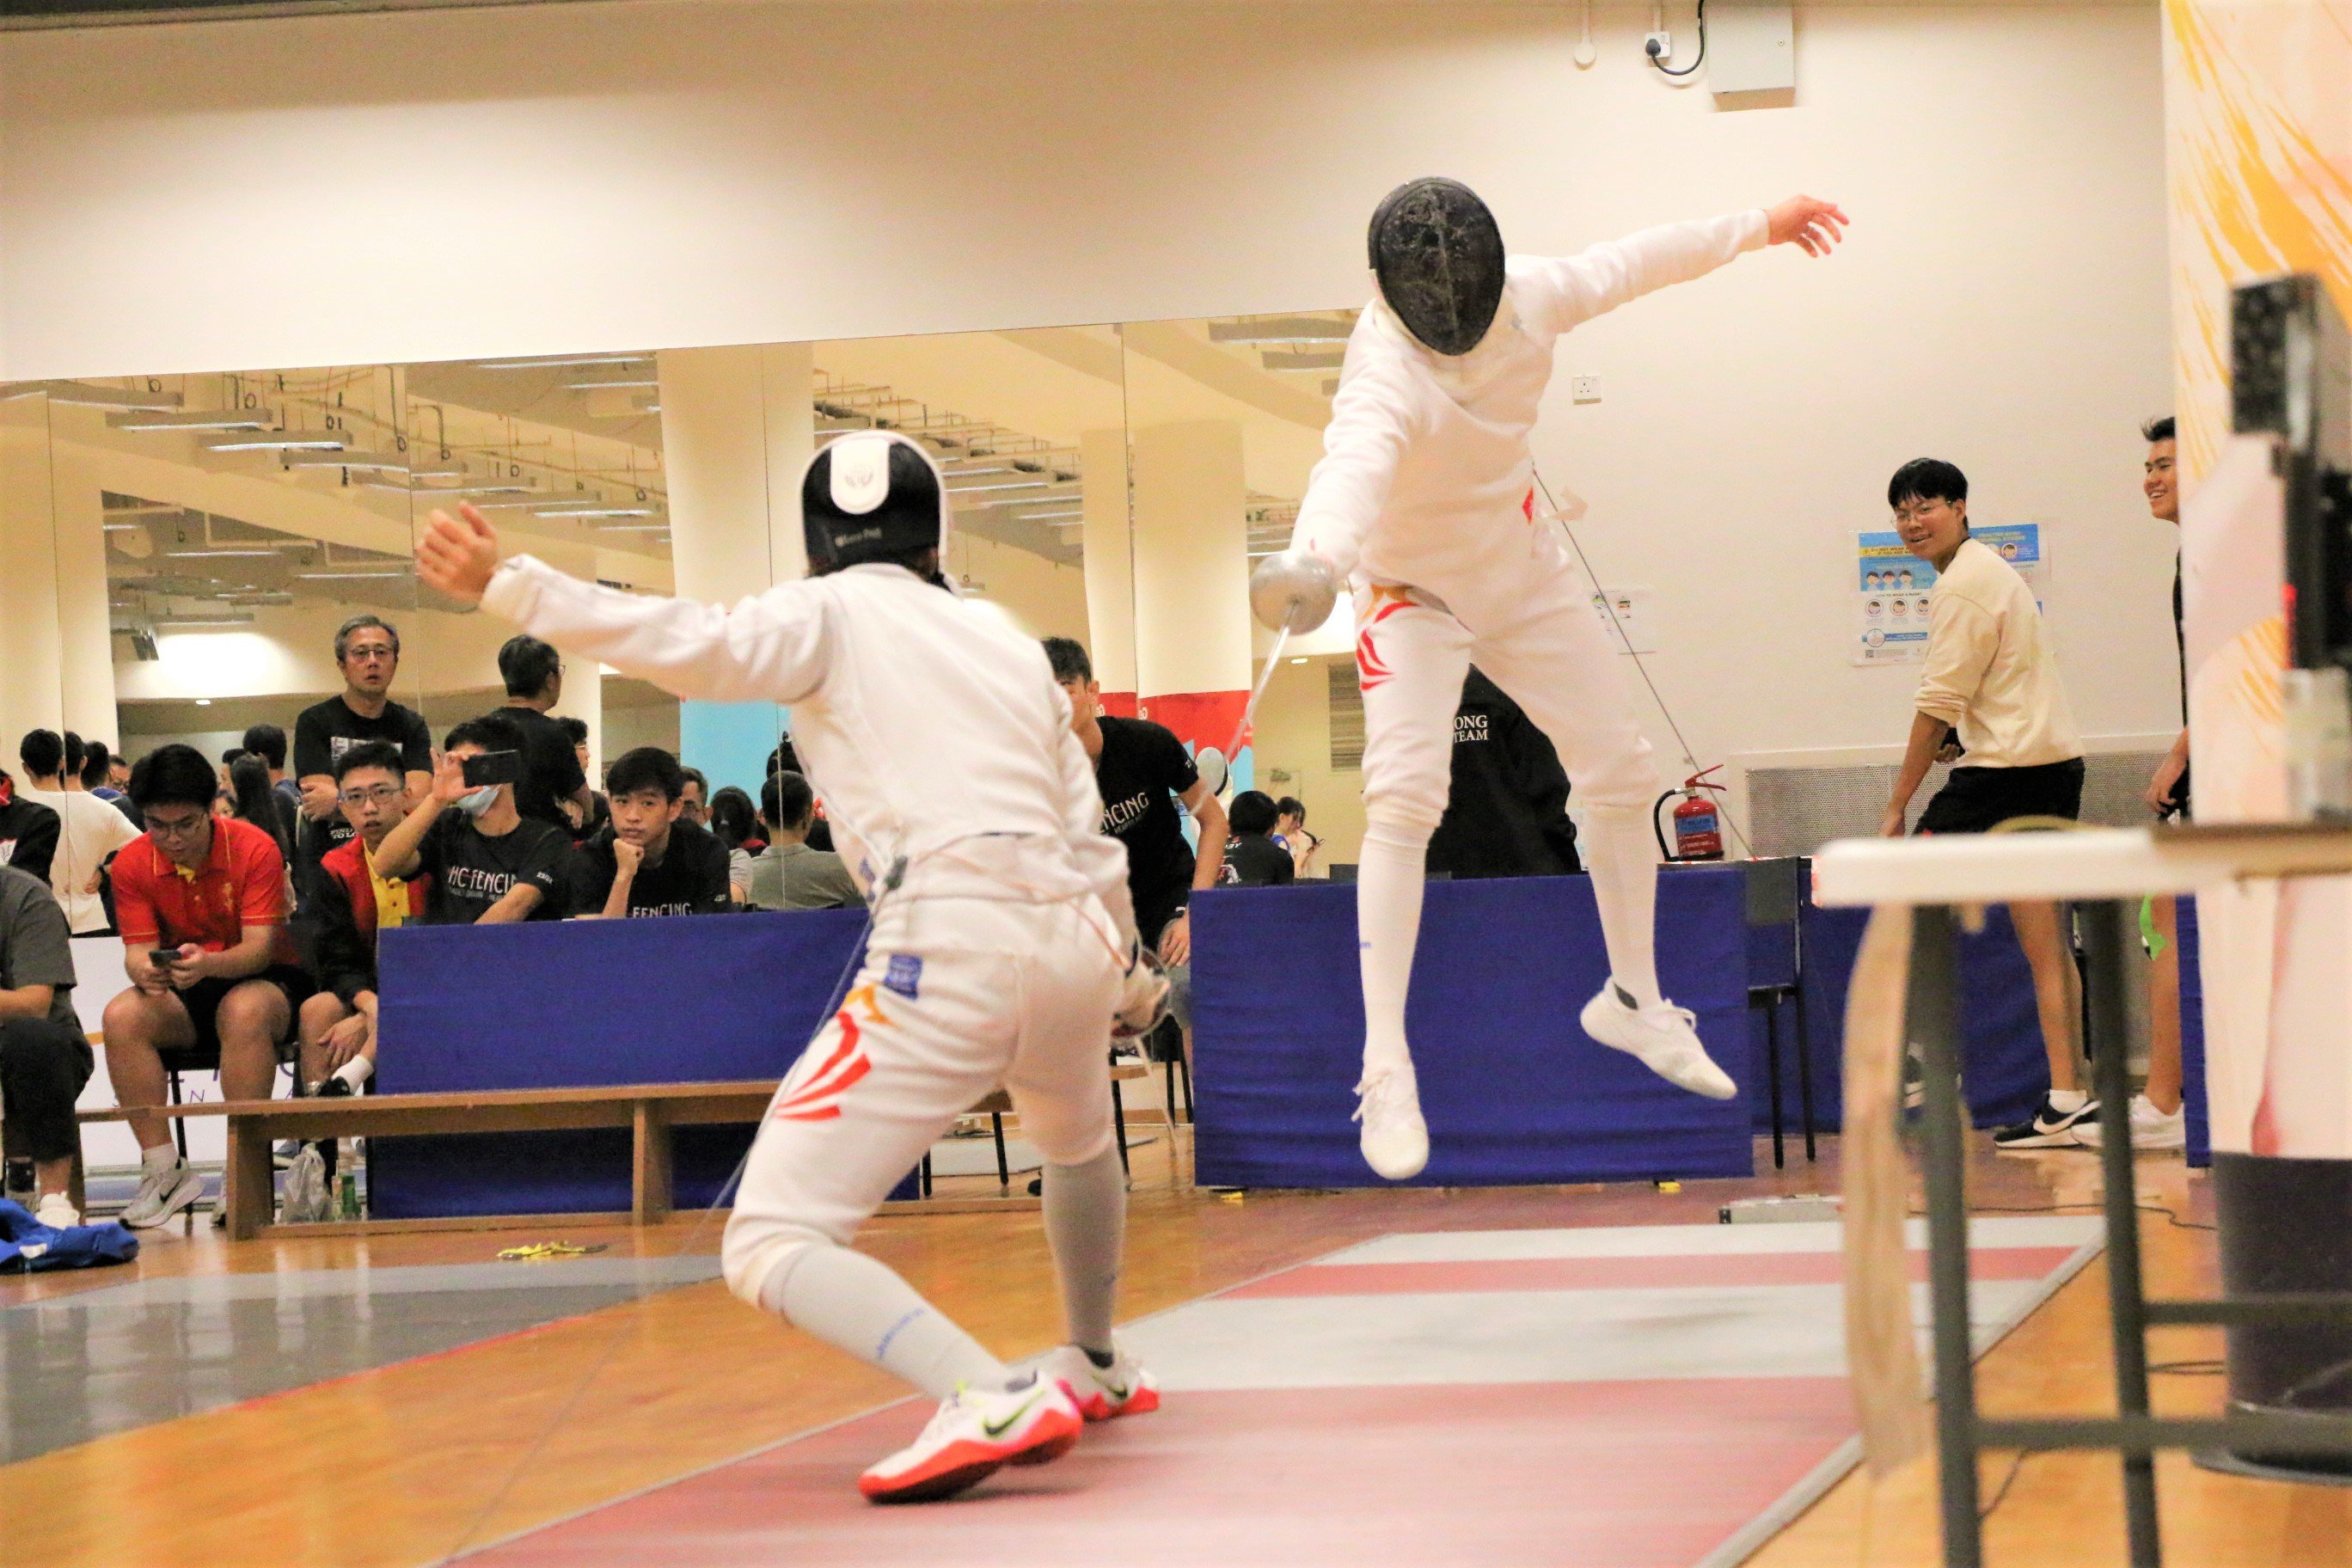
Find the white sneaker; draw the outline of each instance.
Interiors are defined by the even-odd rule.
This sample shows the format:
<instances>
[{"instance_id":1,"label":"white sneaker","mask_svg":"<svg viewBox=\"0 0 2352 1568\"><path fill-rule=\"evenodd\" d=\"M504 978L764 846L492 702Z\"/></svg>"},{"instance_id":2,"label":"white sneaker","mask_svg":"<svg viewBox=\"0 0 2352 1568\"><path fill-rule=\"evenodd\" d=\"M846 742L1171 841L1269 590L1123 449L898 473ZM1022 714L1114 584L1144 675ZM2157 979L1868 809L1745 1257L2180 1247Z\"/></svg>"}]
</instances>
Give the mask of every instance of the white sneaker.
<instances>
[{"instance_id":1,"label":"white sneaker","mask_svg":"<svg viewBox=\"0 0 2352 1568\"><path fill-rule=\"evenodd\" d=\"M1160 1401L1155 1378L1120 1347L1114 1345L1114 1363L1108 1368L1098 1367L1081 1347L1067 1344L1049 1352L1037 1363L1041 1377L1058 1382L1071 1394L1087 1422L1097 1422L1158 1410Z\"/></svg>"},{"instance_id":2,"label":"white sneaker","mask_svg":"<svg viewBox=\"0 0 2352 1568\"><path fill-rule=\"evenodd\" d=\"M196 1203L203 1194L203 1180L183 1161L176 1161L171 1167L145 1173L133 1198L119 1216L120 1223L130 1228L151 1228L166 1223L173 1215Z\"/></svg>"},{"instance_id":3,"label":"white sneaker","mask_svg":"<svg viewBox=\"0 0 2352 1568\"><path fill-rule=\"evenodd\" d=\"M33 1214L37 1224L55 1229L70 1228L81 1225L81 1215L64 1194L52 1193L42 1195Z\"/></svg>"},{"instance_id":4,"label":"white sneaker","mask_svg":"<svg viewBox=\"0 0 2352 1568\"><path fill-rule=\"evenodd\" d=\"M1359 1145L1369 1166L1385 1180L1403 1181L1420 1173L1426 1165L1429 1149L1427 1131L1418 1102L1416 1076L1410 1065L1369 1072L1356 1089L1360 1102L1353 1119L1362 1123Z\"/></svg>"},{"instance_id":5,"label":"white sneaker","mask_svg":"<svg viewBox=\"0 0 2352 1568\"><path fill-rule=\"evenodd\" d=\"M2185 1107L2168 1115L2157 1110L2144 1094L2135 1094L2128 1104L2128 1119L2131 1146L2135 1152L2184 1150L2186 1142ZM2103 1147L2102 1129L2095 1120L2085 1118L2072 1128L2074 1140L2083 1147L2096 1149Z\"/></svg>"},{"instance_id":6,"label":"white sneaker","mask_svg":"<svg viewBox=\"0 0 2352 1568\"><path fill-rule=\"evenodd\" d=\"M945 1498L967 1489L1004 1466L1044 1464L1066 1453L1083 1430L1084 1417L1070 1393L1060 1382L1041 1373L1024 1388L1007 1391L977 1391L965 1387L945 1401L914 1443L867 1469L859 1479L860 1493L874 1502L908 1502Z\"/></svg>"},{"instance_id":7,"label":"white sneaker","mask_svg":"<svg viewBox=\"0 0 2352 1568\"><path fill-rule=\"evenodd\" d=\"M1692 1011L1665 1003L1637 1009L1620 999L1613 980L1585 1005L1580 1014L1581 1026L1595 1041L1634 1056L1669 1083L1712 1100L1727 1100L1738 1097L1738 1085L1708 1055L1695 1030L1696 1016Z\"/></svg>"}]
</instances>

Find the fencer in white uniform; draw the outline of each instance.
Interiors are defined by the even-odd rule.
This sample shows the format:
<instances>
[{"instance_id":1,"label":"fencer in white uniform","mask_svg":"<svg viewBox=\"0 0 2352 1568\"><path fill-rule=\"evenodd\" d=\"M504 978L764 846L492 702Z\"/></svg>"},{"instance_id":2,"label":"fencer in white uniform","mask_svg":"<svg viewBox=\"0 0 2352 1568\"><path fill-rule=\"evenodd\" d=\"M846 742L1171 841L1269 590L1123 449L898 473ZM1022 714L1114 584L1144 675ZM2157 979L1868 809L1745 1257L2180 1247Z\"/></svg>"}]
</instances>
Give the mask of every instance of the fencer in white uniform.
<instances>
[{"instance_id":1,"label":"fencer in white uniform","mask_svg":"<svg viewBox=\"0 0 2352 1568\"><path fill-rule=\"evenodd\" d=\"M1447 804L1453 716L1472 660L1522 707L1556 744L1588 826L1582 842L1605 936L1612 979L1581 1012L1583 1029L1692 1091L1723 1100L1738 1089L1698 1041L1692 1015L1660 995L1653 951L1656 860L1649 814L1658 784L1626 687L1557 525L1538 514L1529 441L1561 333L1641 295L1704 275L1769 242L1826 254L1845 219L1833 205L1805 198L1704 222L1661 226L1562 259L1506 255L1493 216L1466 186L1422 179L1393 191L1375 214L1369 241L1377 292L1351 332L1326 435L1287 551L1261 563L1252 581L1253 607L1267 626L1304 632L1323 623L1342 584L1352 591L1365 716L1364 788L1367 825L1358 879L1360 966L1367 1024L1359 1114L1365 1159L1384 1178L1404 1180L1423 1169L1429 1146L1405 1032L1406 996L1420 920L1425 847Z\"/></svg>"},{"instance_id":2,"label":"fencer in white uniform","mask_svg":"<svg viewBox=\"0 0 2352 1568\"><path fill-rule=\"evenodd\" d=\"M723 1273L736 1295L904 1378L943 1402L919 1440L865 1472L860 1488L875 1500L909 1500L957 1492L1006 1463L1034 1464L1066 1450L1084 1421L1154 1409L1156 1386L1110 1340L1126 1203L1103 1040L1117 1017L1129 1030L1149 1026L1166 987L1139 955L1121 847L1097 831L1102 805L1040 645L965 607L937 573L950 516L939 470L915 443L885 432L842 437L815 456L802 488L813 575L728 607L633 595L579 581L524 554L498 565L496 539L478 513L436 518L417 552L425 580L567 649L694 700L791 703L800 756L822 792L839 847L874 903L866 955L840 1007L784 1079L756 1137L723 1240ZM1062 1285L1071 1342L1034 1371L1014 1373L884 1265L847 1247L856 1231L959 1115L1002 1083L1013 1096L1025 1136L1044 1152L1044 1219Z\"/></svg>"}]
</instances>

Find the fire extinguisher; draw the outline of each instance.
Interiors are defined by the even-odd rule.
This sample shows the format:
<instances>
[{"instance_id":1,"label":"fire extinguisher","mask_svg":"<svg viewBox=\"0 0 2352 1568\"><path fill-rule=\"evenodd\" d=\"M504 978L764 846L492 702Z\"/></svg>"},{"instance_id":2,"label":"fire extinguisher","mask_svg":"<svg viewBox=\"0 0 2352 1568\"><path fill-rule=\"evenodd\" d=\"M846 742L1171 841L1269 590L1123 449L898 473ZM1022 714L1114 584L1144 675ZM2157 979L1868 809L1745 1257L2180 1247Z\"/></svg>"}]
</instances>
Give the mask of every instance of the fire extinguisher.
<instances>
[{"instance_id":1,"label":"fire extinguisher","mask_svg":"<svg viewBox=\"0 0 2352 1568\"><path fill-rule=\"evenodd\" d=\"M1724 859L1724 851L1718 805L1702 791L1722 791L1727 786L1705 782L1707 774L1720 770L1719 763L1686 779L1681 787L1663 793L1654 805L1653 824L1661 854L1668 862L1695 862ZM1669 851L1657 814L1667 801L1680 799L1673 813L1675 845Z\"/></svg>"}]
</instances>

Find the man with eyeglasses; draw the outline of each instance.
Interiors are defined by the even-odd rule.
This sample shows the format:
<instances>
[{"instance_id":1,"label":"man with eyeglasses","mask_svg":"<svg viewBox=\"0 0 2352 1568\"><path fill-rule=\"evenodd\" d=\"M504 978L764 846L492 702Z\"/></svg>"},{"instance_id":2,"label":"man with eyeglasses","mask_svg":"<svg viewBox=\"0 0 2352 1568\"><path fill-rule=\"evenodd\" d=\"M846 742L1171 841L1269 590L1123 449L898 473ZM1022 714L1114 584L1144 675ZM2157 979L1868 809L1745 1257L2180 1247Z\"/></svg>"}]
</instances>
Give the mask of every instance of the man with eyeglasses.
<instances>
[{"instance_id":1,"label":"man with eyeglasses","mask_svg":"<svg viewBox=\"0 0 2352 1568\"><path fill-rule=\"evenodd\" d=\"M376 950L379 932L424 917L430 884L421 870L406 879L382 879L373 871L368 857L409 812L401 752L388 742L373 742L348 750L335 765L341 809L355 837L323 858L316 904L320 920L316 968L321 989L304 1003L299 1013L300 1067L305 1083L328 1095L355 1093L373 1073L376 1056Z\"/></svg>"},{"instance_id":2,"label":"man with eyeglasses","mask_svg":"<svg viewBox=\"0 0 2352 1568\"><path fill-rule=\"evenodd\" d=\"M112 998L103 1014L108 1073L142 1151L142 1182L121 1222L134 1228L159 1226L202 1196L202 1182L174 1151L164 1118L152 1112L165 1101L164 1049L192 1053L200 1065L217 1065L226 1100L261 1100L270 1097L278 1043L290 1034L297 1006L310 990L287 931L283 859L274 837L263 828L211 811L216 786L213 763L191 746L170 743L143 757L133 770L130 794L142 811L147 831L116 856L111 875L131 989Z\"/></svg>"},{"instance_id":3,"label":"man with eyeglasses","mask_svg":"<svg viewBox=\"0 0 2352 1568\"><path fill-rule=\"evenodd\" d=\"M337 760L355 747L373 742L388 742L399 751L405 786L412 799L420 798L430 786L433 763L430 732L421 713L389 699L388 692L397 674L401 647L397 629L373 614L361 614L344 622L334 638L334 655L346 683L345 690L304 710L296 721L292 757L304 820L298 839L297 897L306 912L319 889L320 866L328 854L352 841L355 832L341 807L335 771Z\"/></svg>"},{"instance_id":4,"label":"man with eyeglasses","mask_svg":"<svg viewBox=\"0 0 2352 1568\"><path fill-rule=\"evenodd\" d=\"M2015 568L1969 531L1967 478L1950 462L1920 458L1899 468L1887 489L1898 532L1910 553L1934 566L1937 576L1929 599L1929 637L1906 755L1880 827L1883 837L1902 837L1909 802L1950 737L1958 736L1965 755L1917 820L1917 834L1983 833L2021 817L2077 818L2085 773L2083 748L2034 595ZM2047 902L2011 903L2011 922L2032 974L2052 1087L2032 1120L1996 1131L1994 1144L2004 1151L2075 1146L2074 1126L2095 1120L2098 1103L2080 1088L2077 1065L2075 973L2062 933L2061 906Z\"/></svg>"}]
</instances>

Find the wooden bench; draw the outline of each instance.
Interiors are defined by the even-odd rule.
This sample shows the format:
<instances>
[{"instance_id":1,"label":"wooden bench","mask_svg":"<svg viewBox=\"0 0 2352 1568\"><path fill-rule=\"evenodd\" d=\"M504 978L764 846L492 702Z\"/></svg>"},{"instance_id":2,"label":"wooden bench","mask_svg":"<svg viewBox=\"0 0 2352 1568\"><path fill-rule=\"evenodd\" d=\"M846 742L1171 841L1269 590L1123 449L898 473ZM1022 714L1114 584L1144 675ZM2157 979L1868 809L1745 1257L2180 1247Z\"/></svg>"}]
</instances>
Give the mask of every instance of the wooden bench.
<instances>
[{"instance_id":1,"label":"wooden bench","mask_svg":"<svg viewBox=\"0 0 2352 1568\"><path fill-rule=\"evenodd\" d=\"M765 1115L777 1088L776 1080L415 1093L199 1103L153 1108L149 1112L170 1120L219 1115L226 1121L227 1143L224 1206L231 1239L252 1239L274 1225L273 1144L276 1141L628 1127L633 1131L632 1206L625 1214L483 1216L479 1219L347 1222L334 1226L334 1233L556 1223L662 1223L674 1210L672 1130L679 1126L758 1122ZM926 1213L1027 1206L1028 1199L927 1200ZM1118 1083L1149 1075L1142 1064L1118 1063L1111 1068L1123 1158L1124 1120ZM973 1106L972 1112L1001 1115L1013 1108L1001 1089ZM79 1112L81 1122L128 1121L131 1112L117 1108ZM330 1234L322 1225L304 1227L306 1234Z\"/></svg>"}]
</instances>

